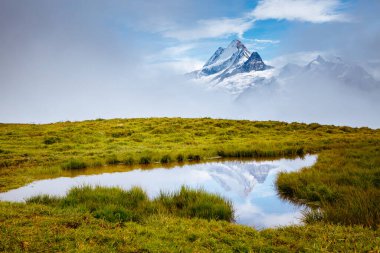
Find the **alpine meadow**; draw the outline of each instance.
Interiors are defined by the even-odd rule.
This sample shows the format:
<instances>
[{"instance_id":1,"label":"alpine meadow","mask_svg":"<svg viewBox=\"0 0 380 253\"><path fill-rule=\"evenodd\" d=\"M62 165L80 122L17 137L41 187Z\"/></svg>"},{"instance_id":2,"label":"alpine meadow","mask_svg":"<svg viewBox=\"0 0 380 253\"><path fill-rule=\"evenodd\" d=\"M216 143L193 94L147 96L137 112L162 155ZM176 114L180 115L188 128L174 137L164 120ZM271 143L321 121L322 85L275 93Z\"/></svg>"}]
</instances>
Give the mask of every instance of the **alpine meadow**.
<instances>
[{"instance_id":1,"label":"alpine meadow","mask_svg":"<svg viewBox=\"0 0 380 253\"><path fill-rule=\"evenodd\" d=\"M349 0L135 0L91 1L1 0L0 5L0 252L340 252L380 252L380 36L380 2Z\"/></svg>"}]
</instances>

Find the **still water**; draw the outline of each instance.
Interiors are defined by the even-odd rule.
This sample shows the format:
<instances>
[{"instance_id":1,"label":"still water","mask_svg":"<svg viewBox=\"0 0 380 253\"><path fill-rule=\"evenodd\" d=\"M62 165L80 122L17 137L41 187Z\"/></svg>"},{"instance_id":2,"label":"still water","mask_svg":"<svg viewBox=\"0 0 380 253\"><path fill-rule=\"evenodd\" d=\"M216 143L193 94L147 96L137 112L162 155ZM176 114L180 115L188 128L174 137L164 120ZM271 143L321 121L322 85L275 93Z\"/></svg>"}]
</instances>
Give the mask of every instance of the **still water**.
<instances>
[{"instance_id":1,"label":"still water","mask_svg":"<svg viewBox=\"0 0 380 253\"><path fill-rule=\"evenodd\" d=\"M300 223L302 208L280 199L277 195L274 184L277 174L282 171L295 171L313 165L318 157L314 155L308 155L303 158L289 159L282 159L270 161L234 161L212 162L179 166L172 168L158 168L147 170L140 169L124 172L118 172L70 177L63 177L36 181L23 187L0 194L0 200L21 202L30 197L42 194L57 195L62 196L73 186L89 185L116 186L127 189L133 186L141 186L152 198L158 195L161 190L166 191L179 190L182 185L186 185L192 188L202 188L210 192L219 194L232 201L235 211L235 218L237 223L262 228L273 227Z\"/></svg>"}]
</instances>

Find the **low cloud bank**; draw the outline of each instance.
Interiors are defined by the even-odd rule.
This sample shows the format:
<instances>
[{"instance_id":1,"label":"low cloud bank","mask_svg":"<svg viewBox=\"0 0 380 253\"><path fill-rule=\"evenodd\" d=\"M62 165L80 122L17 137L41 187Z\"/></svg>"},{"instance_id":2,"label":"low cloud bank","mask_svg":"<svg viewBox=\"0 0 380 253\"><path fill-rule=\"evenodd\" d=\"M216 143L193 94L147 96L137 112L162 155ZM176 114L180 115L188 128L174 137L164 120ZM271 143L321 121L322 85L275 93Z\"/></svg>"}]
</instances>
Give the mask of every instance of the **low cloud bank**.
<instances>
[{"instance_id":1,"label":"low cloud bank","mask_svg":"<svg viewBox=\"0 0 380 253\"><path fill-rule=\"evenodd\" d=\"M315 122L323 124L346 125L358 127L366 126L374 128L380 128L380 122L379 114L380 108L380 87L368 89L348 85L324 76L301 75L295 78L281 80L265 87L257 87L249 90L238 98L237 103L243 107L249 108L245 117L254 118L279 120L290 122L294 121L310 123Z\"/></svg>"}]
</instances>

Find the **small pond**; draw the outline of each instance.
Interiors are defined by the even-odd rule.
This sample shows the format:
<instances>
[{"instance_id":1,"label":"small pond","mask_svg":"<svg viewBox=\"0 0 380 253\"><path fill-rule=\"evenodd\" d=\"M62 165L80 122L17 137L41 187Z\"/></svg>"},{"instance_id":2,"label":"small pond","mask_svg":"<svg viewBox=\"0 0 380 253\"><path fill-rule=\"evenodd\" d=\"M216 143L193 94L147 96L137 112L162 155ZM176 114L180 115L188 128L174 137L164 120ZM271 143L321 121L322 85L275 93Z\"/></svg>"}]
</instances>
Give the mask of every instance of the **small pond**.
<instances>
[{"instance_id":1,"label":"small pond","mask_svg":"<svg viewBox=\"0 0 380 253\"><path fill-rule=\"evenodd\" d=\"M235 210L236 222L242 224L259 228L275 227L284 225L299 224L302 210L303 208L292 204L279 198L274 185L277 174L282 171L296 171L304 167L312 166L317 160L317 155L308 155L303 158L283 159L268 161L224 161L184 165L171 168L139 169L123 172L116 172L93 175L86 175L71 177L63 177L36 181L22 187L0 194L0 200L21 202L30 197L41 194L58 195L64 195L72 186L89 185L116 186L126 189L136 186L142 187L150 197L155 197L161 191L178 191L183 184L193 188L202 188L210 192L219 194L232 201Z\"/></svg>"}]
</instances>

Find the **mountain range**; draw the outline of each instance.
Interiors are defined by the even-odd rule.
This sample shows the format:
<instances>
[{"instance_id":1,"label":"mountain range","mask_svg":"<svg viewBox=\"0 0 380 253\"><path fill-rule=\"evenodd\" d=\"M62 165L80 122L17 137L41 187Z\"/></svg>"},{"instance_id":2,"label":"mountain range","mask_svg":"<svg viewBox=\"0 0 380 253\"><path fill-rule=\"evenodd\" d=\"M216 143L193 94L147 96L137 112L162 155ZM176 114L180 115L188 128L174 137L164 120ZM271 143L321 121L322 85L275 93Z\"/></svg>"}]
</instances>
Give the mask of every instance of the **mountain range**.
<instances>
[{"instance_id":1,"label":"mountain range","mask_svg":"<svg viewBox=\"0 0 380 253\"><path fill-rule=\"evenodd\" d=\"M249 90L256 89L262 86L279 86L301 78L304 80L330 80L334 82L363 90L370 90L380 87L380 82L376 80L363 68L357 64L345 62L339 57L333 57L327 60L320 56L317 57L304 66L301 66L294 63L290 63L280 68L276 68L265 64L258 52L250 52L242 42L238 40L234 40L225 48L219 47L201 69L187 74L191 78L205 85L210 88L221 89L225 90L234 95L239 96Z\"/></svg>"}]
</instances>

